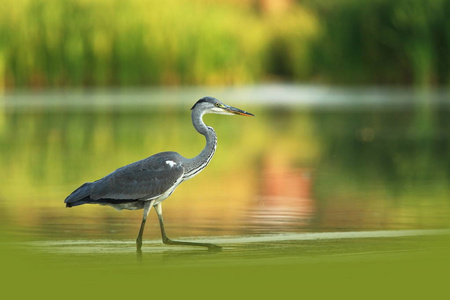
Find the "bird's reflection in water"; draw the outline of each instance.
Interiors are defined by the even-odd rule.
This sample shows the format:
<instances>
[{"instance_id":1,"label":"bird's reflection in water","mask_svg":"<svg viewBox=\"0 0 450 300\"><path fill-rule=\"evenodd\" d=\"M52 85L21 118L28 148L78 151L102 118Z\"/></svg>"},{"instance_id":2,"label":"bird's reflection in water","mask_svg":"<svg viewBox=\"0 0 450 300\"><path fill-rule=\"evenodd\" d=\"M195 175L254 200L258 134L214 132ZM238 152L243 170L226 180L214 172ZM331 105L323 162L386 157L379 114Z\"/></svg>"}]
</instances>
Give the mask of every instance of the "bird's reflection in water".
<instances>
[{"instance_id":1,"label":"bird's reflection in water","mask_svg":"<svg viewBox=\"0 0 450 300\"><path fill-rule=\"evenodd\" d=\"M165 265L170 264L177 262L191 262L195 260L200 259L216 257L222 252L222 248L213 250L209 249L199 248L193 247L189 248L187 247L182 249L178 248L178 251L176 248L164 250L160 252L148 251L147 253L145 250L139 249L136 250L136 256L137 262L142 264L153 263L157 265L161 264Z\"/></svg>"}]
</instances>

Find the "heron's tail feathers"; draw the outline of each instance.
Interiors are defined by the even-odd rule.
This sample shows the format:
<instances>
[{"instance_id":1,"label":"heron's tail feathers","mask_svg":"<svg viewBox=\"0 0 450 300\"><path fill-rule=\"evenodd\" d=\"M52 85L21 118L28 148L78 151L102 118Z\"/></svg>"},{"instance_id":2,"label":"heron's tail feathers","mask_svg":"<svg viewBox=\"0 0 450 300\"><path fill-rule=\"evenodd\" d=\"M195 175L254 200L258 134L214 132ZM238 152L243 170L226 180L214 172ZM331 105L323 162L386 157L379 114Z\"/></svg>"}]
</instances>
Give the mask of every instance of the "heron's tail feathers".
<instances>
[{"instance_id":1,"label":"heron's tail feathers","mask_svg":"<svg viewBox=\"0 0 450 300\"><path fill-rule=\"evenodd\" d=\"M87 182L89 183L85 183L73 192L65 199L66 207L69 207L76 206L84 204L89 203L91 202L90 195L92 182Z\"/></svg>"}]
</instances>

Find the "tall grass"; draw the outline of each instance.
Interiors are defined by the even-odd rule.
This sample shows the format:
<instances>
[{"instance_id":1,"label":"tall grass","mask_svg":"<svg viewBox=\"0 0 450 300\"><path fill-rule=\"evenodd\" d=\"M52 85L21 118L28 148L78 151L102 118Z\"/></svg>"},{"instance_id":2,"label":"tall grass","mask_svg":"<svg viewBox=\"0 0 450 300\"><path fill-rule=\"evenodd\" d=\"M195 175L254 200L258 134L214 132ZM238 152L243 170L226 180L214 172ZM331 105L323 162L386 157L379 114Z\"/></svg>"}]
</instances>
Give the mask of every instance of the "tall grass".
<instances>
[{"instance_id":1,"label":"tall grass","mask_svg":"<svg viewBox=\"0 0 450 300\"><path fill-rule=\"evenodd\" d=\"M132 0L128 1L110 0L5 0L10 10L2 10L0 17L0 80L12 86L112 85L175 84L208 84L250 82L261 79L267 71L268 45L276 38L305 25L305 30L297 32L296 36L309 38L309 31L314 31L314 23L308 18L296 20L291 16L292 27L279 26L257 14L251 7L201 1L177 0ZM304 56L306 44L293 43L296 50L300 50L300 56ZM297 64L295 70L301 69L301 64Z\"/></svg>"},{"instance_id":2,"label":"tall grass","mask_svg":"<svg viewBox=\"0 0 450 300\"><path fill-rule=\"evenodd\" d=\"M153 85L166 84L230 84L256 82L269 79L367 84L447 85L450 81L450 23L445 15L450 9L450 0L376 0L368 1L346 0L327 1L321 0L293 0L287 10L272 11L250 4L256 1L160 0L4 0L0 16L0 87L69 86Z\"/></svg>"},{"instance_id":3,"label":"tall grass","mask_svg":"<svg viewBox=\"0 0 450 300\"><path fill-rule=\"evenodd\" d=\"M450 23L446 15L450 10L450 1L446 0L427 1L423 0L383 0L361 1L356 0L318 1L303 0L302 3L317 13L323 27L323 34L316 46L315 64L321 75L327 78L337 79L342 82L359 83L403 84L426 85L448 85L450 81Z\"/></svg>"}]
</instances>

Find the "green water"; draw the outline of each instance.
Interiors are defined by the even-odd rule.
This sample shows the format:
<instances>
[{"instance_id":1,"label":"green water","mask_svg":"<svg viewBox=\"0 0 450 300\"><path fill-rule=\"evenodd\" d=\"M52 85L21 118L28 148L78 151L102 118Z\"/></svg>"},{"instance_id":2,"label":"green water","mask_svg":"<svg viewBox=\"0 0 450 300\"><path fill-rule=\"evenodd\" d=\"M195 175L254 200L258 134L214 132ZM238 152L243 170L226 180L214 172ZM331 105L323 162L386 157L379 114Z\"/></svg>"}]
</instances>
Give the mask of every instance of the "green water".
<instances>
[{"instance_id":1,"label":"green water","mask_svg":"<svg viewBox=\"0 0 450 300\"><path fill-rule=\"evenodd\" d=\"M351 90L288 86L262 86L230 89L167 89L118 91L18 93L5 96L0 120L1 186L2 223L13 227L18 235L31 239L50 238L135 238L142 212L123 211L97 206L85 206L65 210L63 199L82 183L100 178L119 167L161 151L174 150L187 157L196 156L204 146L204 138L192 128L189 109L201 93L214 94L225 102L257 114L254 118L205 115L206 123L214 127L218 135L218 149L210 165L198 176L182 185L164 204L164 214L171 236L209 236L291 232L445 228L449 225L450 207L449 197L450 158L449 119L445 93L421 93L410 90ZM146 231L147 239L160 238L157 222L153 218Z\"/></svg>"},{"instance_id":2,"label":"green water","mask_svg":"<svg viewBox=\"0 0 450 300\"><path fill-rule=\"evenodd\" d=\"M107 297L116 299L134 297L192 298L212 298L226 299L230 297L249 298L257 297L263 299L301 295L320 299L326 297L358 299L362 296L369 299L389 298L394 299L405 297L413 299L442 296L446 292L447 271L450 264L448 236L421 236L415 237L346 239L248 243L229 243L221 253L210 253L206 250L182 248L169 248L164 246L144 244L145 251L140 259L136 257L133 244L129 241L125 243L86 242L75 247L86 247L88 252L79 253L72 248L67 252L58 253L53 247L62 248L58 245L38 250L36 245L24 244L18 250L15 246L14 255L2 250L2 265L7 271L6 284L2 290L5 295L32 297L43 296L58 299L63 295L69 299ZM116 253L117 248L128 251Z\"/></svg>"},{"instance_id":3,"label":"green water","mask_svg":"<svg viewBox=\"0 0 450 300\"><path fill-rule=\"evenodd\" d=\"M362 278L354 274L367 274L388 284L387 278L406 279L415 268L420 276L432 272L434 284L439 281L441 268L448 262L446 236L416 236L341 238L306 240L301 236L289 240L271 239L252 242L255 237L310 233L445 229L449 227L450 125L445 93L396 90L350 90L287 86L264 86L247 88L207 90L197 89L74 92L17 93L3 96L0 120L0 165L0 227L5 246L2 255L7 272L16 284L23 275L24 280L55 291L71 286L65 278L101 294L105 285L114 284L107 292L113 296L124 295L136 285L150 284L142 292L163 285L184 296L183 291L169 286L172 281L192 292L206 291L221 295L231 295L226 284L246 287L260 296L272 281L285 290L296 290L295 278L329 285L349 278L361 282ZM191 126L189 108L204 93L215 95L226 103L254 113L254 118L218 116L205 116L205 123L214 127L218 135L218 149L210 165L195 178L182 184L163 205L167 232L172 238L222 242L225 250L217 254L189 247L173 248L161 244L156 216L152 213L146 227L142 260L137 260L134 244L142 215L141 211L117 211L112 208L90 205L65 209L63 199L82 183L95 180L126 164L161 151L174 150L187 157L195 156L203 148L204 140ZM195 278L209 283L204 287Z\"/></svg>"}]
</instances>

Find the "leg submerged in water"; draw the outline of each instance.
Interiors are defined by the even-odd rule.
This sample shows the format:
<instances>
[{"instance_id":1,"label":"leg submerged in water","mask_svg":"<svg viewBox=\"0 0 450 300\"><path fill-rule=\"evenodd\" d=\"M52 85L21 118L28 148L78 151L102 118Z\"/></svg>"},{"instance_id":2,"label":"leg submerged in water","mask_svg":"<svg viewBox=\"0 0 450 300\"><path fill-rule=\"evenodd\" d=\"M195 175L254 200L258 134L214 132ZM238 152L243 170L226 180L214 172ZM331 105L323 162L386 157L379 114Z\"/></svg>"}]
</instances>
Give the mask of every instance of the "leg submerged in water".
<instances>
[{"instance_id":1,"label":"leg submerged in water","mask_svg":"<svg viewBox=\"0 0 450 300\"><path fill-rule=\"evenodd\" d=\"M221 251L222 247L219 246L214 244L208 243L201 243L182 241L177 241L169 239L166 234L165 231L162 214L162 207L160 202L159 204L155 205L155 210L158 216L159 221L161 230L162 240L164 244L173 245L180 245L199 246L206 247L211 251Z\"/></svg>"},{"instance_id":2,"label":"leg submerged in water","mask_svg":"<svg viewBox=\"0 0 450 300\"><path fill-rule=\"evenodd\" d=\"M152 201L145 202L144 207L143 217L141 225L138 236L136 242L137 252L139 253L141 252L142 244L142 238L146 221L147 218L152 206L153 206L154 200Z\"/></svg>"}]
</instances>

